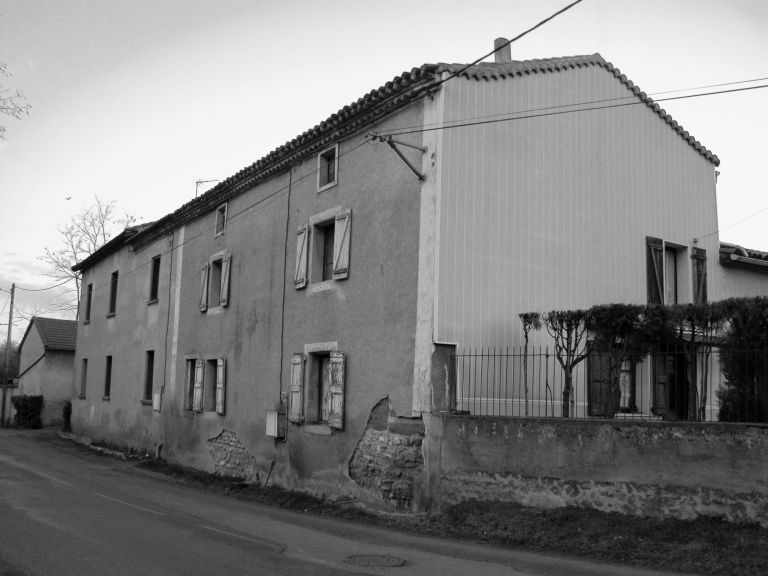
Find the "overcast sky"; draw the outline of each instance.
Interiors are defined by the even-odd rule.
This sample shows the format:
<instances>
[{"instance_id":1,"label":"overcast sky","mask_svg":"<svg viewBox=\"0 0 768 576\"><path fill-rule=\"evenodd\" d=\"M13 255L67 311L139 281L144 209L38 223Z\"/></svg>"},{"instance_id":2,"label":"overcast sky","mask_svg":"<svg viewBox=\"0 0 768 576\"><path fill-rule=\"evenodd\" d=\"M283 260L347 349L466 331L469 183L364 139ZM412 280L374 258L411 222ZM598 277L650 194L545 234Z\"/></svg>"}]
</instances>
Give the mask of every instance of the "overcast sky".
<instances>
[{"instance_id":1,"label":"overcast sky","mask_svg":"<svg viewBox=\"0 0 768 576\"><path fill-rule=\"evenodd\" d=\"M566 5L568 0L451 1L447 0L328 1L164 0L0 0L0 58L14 75L7 83L23 92L32 108L28 118L7 121L7 139L0 146L0 289L8 290L12 282L37 290L51 285L38 258L58 244L57 229L98 195L144 221L156 220L195 196L195 181L228 177L400 73L428 62L470 62L491 50L494 37L512 37ZM768 77L768 3L763 0L587 0L511 46L514 60L599 53L649 94ZM660 103L678 122L721 159L718 200L721 240L768 251L768 196L763 173L768 156L768 88ZM51 292L18 292L17 307L41 310ZM0 292L0 323L7 322L6 292ZM19 339L26 324L22 323L13 336Z\"/></svg>"}]
</instances>

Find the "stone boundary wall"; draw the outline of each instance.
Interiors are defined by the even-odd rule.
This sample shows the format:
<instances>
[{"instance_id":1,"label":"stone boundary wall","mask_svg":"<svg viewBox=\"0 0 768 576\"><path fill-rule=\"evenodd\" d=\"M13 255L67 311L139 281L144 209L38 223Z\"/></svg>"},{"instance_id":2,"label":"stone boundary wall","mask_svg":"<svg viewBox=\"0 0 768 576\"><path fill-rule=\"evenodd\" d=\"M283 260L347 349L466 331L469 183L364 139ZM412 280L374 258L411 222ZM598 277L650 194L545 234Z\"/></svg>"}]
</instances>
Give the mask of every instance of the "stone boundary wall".
<instances>
[{"instance_id":1,"label":"stone boundary wall","mask_svg":"<svg viewBox=\"0 0 768 576\"><path fill-rule=\"evenodd\" d=\"M690 519L699 516L714 516L737 522L757 522L768 527L768 425L668 422L637 422L593 420L475 417L467 415L436 414L425 416L426 436L424 447L426 472L424 492L431 496L431 510L466 500L503 500L544 508L569 506L586 507L627 514Z\"/></svg>"}]
</instances>

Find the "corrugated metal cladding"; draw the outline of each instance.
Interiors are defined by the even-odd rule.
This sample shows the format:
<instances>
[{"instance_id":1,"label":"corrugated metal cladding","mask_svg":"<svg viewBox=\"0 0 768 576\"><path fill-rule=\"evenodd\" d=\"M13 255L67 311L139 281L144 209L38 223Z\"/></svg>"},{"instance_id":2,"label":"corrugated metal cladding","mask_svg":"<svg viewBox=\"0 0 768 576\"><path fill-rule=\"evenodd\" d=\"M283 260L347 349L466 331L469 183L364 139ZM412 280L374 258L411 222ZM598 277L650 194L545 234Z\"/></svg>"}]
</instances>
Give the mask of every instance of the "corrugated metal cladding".
<instances>
[{"instance_id":1,"label":"corrugated metal cladding","mask_svg":"<svg viewBox=\"0 0 768 576\"><path fill-rule=\"evenodd\" d=\"M460 347L520 344L519 312L585 307L601 303L646 301L645 236L654 236L682 246L680 275L689 275L691 239L717 231L714 166L644 104L605 108L610 103L640 101L614 76L601 67L589 67L496 80L453 79L445 85L445 121L489 120L508 113L526 116L564 110L556 107L577 103L595 103L573 107L581 111L442 130L442 140L436 340L457 342ZM701 240L697 246L707 249L710 269L717 264L717 234Z\"/></svg>"}]
</instances>

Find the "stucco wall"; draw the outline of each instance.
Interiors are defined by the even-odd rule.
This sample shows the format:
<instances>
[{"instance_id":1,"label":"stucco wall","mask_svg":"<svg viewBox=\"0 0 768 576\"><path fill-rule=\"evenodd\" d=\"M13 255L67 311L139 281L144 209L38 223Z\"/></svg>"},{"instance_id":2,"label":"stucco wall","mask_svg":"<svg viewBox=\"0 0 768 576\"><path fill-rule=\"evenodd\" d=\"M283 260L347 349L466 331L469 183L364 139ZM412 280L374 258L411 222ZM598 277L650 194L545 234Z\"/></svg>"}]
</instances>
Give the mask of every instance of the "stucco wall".
<instances>
[{"instance_id":1,"label":"stucco wall","mask_svg":"<svg viewBox=\"0 0 768 576\"><path fill-rule=\"evenodd\" d=\"M536 419L510 419L447 415L433 415L426 418L425 459L429 468L434 508L469 499L513 501L536 507L579 506L629 514L662 517L691 518L701 515L722 517L732 521L757 522L768 526L768 426L754 425L595 421Z\"/></svg>"}]
</instances>

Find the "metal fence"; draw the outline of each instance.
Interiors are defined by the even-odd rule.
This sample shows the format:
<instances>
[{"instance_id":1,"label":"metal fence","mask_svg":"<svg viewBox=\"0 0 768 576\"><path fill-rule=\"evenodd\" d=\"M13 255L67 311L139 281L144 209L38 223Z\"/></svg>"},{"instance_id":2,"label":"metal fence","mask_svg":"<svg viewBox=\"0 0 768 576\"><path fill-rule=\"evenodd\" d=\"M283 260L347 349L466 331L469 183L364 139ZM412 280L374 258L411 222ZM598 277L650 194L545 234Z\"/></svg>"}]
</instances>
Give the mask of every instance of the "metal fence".
<instances>
[{"instance_id":1,"label":"metal fence","mask_svg":"<svg viewBox=\"0 0 768 576\"><path fill-rule=\"evenodd\" d=\"M693 354L680 347L656 351L652 353L618 355L592 351L573 368L570 387L566 387L567 377L552 348L530 346L527 351L523 348L466 349L453 357L456 410L477 415L520 417L546 417L605 418L639 420L667 420L768 422L768 352L764 350L752 351L727 351L716 348L699 350ZM571 392L564 396L566 388Z\"/></svg>"}]
</instances>

